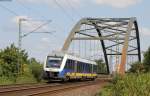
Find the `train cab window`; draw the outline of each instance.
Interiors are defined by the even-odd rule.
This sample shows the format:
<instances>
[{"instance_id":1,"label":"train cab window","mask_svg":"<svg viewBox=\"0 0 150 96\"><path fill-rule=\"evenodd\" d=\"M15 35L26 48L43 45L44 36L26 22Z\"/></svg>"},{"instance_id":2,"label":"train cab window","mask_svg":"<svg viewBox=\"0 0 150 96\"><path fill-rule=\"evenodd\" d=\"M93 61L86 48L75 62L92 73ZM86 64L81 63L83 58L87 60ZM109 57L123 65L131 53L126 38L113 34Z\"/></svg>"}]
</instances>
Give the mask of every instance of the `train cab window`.
<instances>
[{"instance_id":1,"label":"train cab window","mask_svg":"<svg viewBox=\"0 0 150 96\"><path fill-rule=\"evenodd\" d=\"M47 60L46 67L48 68L52 67L50 68L60 68L61 62L62 62L62 58L58 57L48 57Z\"/></svg>"}]
</instances>

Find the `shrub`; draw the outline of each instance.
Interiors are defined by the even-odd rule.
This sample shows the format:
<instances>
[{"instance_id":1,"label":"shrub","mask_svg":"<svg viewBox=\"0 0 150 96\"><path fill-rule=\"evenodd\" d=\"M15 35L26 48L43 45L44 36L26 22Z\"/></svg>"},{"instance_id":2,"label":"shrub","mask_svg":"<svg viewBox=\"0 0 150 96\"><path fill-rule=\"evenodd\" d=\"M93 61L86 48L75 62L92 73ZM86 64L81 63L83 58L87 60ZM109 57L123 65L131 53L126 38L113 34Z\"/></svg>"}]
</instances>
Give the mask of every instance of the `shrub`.
<instances>
[{"instance_id":1,"label":"shrub","mask_svg":"<svg viewBox=\"0 0 150 96\"><path fill-rule=\"evenodd\" d=\"M24 50L20 50L19 52L19 49L13 44L11 44L11 45L7 47L2 50L0 50L0 84L10 84L21 83L40 82L41 80L42 69L42 65L33 58L32 59L28 59L28 55L26 51ZM20 61L21 63L17 62ZM30 61L30 65L29 63ZM19 57L21 58L18 58Z\"/></svg>"},{"instance_id":2,"label":"shrub","mask_svg":"<svg viewBox=\"0 0 150 96\"><path fill-rule=\"evenodd\" d=\"M144 74L129 74L123 77L121 78L123 79L120 79L116 80L116 83L111 84L103 89L100 93L99 96L149 96L150 94L150 73L146 73ZM109 94L109 95L106 94L110 93Z\"/></svg>"},{"instance_id":3,"label":"shrub","mask_svg":"<svg viewBox=\"0 0 150 96\"><path fill-rule=\"evenodd\" d=\"M143 63L145 67L146 71L150 71L150 46L148 49L144 54L144 58Z\"/></svg>"},{"instance_id":4,"label":"shrub","mask_svg":"<svg viewBox=\"0 0 150 96\"><path fill-rule=\"evenodd\" d=\"M138 73L145 72L145 68L144 64L143 64L140 62L136 62L132 64L130 70L129 71L134 73Z\"/></svg>"},{"instance_id":5,"label":"shrub","mask_svg":"<svg viewBox=\"0 0 150 96\"><path fill-rule=\"evenodd\" d=\"M41 64L34 59L31 59L31 64L30 65L31 71L33 75L37 81L38 82L40 82L42 79L42 64Z\"/></svg>"}]
</instances>

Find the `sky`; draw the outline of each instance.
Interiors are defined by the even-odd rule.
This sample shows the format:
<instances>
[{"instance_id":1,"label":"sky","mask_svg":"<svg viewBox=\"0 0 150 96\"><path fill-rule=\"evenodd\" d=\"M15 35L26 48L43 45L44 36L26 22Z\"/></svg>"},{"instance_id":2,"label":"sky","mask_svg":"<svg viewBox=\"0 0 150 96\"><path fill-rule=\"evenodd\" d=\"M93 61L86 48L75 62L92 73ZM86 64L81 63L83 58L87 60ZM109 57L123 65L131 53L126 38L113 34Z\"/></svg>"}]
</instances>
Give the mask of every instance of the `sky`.
<instances>
[{"instance_id":1,"label":"sky","mask_svg":"<svg viewBox=\"0 0 150 96\"><path fill-rule=\"evenodd\" d=\"M49 53L53 50L60 50L62 47L64 42L68 35L70 31L73 27L81 18L86 17L95 17L99 18L104 17L136 17L138 22L140 33L141 46L141 50L144 51L150 46L150 11L149 13L150 8L149 3L150 5L150 0L5 0L0 0L0 49L2 49L9 45L13 43L17 46L18 46L18 30L19 30L18 26L19 18L23 18L27 20L21 22L21 30L22 34L25 34L35 29L39 26L43 24L48 24L37 30L35 31L40 32L51 32L51 34L30 34L22 39L22 49L26 49L30 57L34 57L43 62L45 58L48 53Z\"/></svg>"}]
</instances>

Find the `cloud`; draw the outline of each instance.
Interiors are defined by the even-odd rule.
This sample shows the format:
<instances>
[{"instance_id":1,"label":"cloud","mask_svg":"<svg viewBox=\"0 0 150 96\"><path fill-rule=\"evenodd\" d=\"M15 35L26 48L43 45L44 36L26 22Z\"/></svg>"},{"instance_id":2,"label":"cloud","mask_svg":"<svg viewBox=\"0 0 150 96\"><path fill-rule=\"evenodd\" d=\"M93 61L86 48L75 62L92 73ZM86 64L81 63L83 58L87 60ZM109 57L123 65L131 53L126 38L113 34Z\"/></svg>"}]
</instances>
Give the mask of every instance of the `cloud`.
<instances>
[{"instance_id":1,"label":"cloud","mask_svg":"<svg viewBox=\"0 0 150 96\"><path fill-rule=\"evenodd\" d=\"M139 29L139 30L141 34L146 36L150 36L150 28L143 27Z\"/></svg>"},{"instance_id":2,"label":"cloud","mask_svg":"<svg viewBox=\"0 0 150 96\"><path fill-rule=\"evenodd\" d=\"M17 16L13 18L12 21L17 24L19 24L19 20L22 19L21 25L23 26L21 26L23 31L28 32L35 30L37 28L47 22L48 21L43 22L45 21L36 20L30 17L26 16ZM46 32L44 31L49 30L48 24L44 26L43 26L37 30L35 31L39 32L37 31L44 32L42 31Z\"/></svg>"},{"instance_id":3,"label":"cloud","mask_svg":"<svg viewBox=\"0 0 150 96\"><path fill-rule=\"evenodd\" d=\"M59 50L60 44L53 43L56 41L52 40L52 38L44 37L42 39L41 37L39 44L36 45L34 49L36 50L33 50L37 53L43 53L47 54L52 51L55 50Z\"/></svg>"},{"instance_id":4,"label":"cloud","mask_svg":"<svg viewBox=\"0 0 150 96\"><path fill-rule=\"evenodd\" d=\"M50 41L50 39L46 37L41 38L41 41L44 42L49 43Z\"/></svg>"},{"instance_id":5,"label":"cloud","mask_svg":"<svg viewBox=\"0 0 150 96\"><path fill-rule=\"evenodd\" d=\"M42 38L41 39L40 45L41 43L40 47L41 45L43 49L44 47L45 49L49 47L56 46L56 44L55 44L53 39L52 38L44 37Z\"/></svg>"},{"instance_id":6,"label":"cloud","mask_svg":"<svg viewBox=\"0 0 150 96\"><path fill-rule=\"evenodd\" d=\"M95 3L101 5L107 5L117 8L124 8L128 7L132 5L134 5L140 2L141 1L143 0L94 0Z\"/></svg>"}]
</instances>

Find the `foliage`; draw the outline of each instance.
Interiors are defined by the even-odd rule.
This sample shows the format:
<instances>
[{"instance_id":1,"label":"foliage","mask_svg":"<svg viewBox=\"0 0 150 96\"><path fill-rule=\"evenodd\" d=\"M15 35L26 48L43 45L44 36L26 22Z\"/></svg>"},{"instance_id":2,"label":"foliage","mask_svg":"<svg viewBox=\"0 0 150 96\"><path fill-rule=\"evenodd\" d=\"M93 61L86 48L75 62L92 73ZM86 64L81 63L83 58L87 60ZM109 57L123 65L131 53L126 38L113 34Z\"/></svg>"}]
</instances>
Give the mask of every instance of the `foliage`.
<instances>
[{"instance_id":1,"label":"foliage","mask_svg":"<svg viewBox=\"0 0 150 96\"><path fill-rule=\"evenodd\" d=\"M14 82L10 77L2 76L0 76L0 85L7 85L15 83Z\"/></svg>"},{"instance_id":2,"label":"foliage","mask_svg":"<svg viewBox=\"0 0 150 96\"><path fill-rule=\"evenodd\" d=\"M136 62L132 64L130 70L128 71L132 73L130 73L125 75L126 76L122 76L116 75L116 76L112 81L112 83L105 87L98 95L99 96L150 96L150 72L149 74L150 70L150 46L149 49L145 52L144 57L144 59L142 63L140 62Z\"/></svg>"},{"instance_id":3,"label":"foliage","mask_svg":"<svg viewBox=\"0 0 150 96\"><path fill-rule=\"evenodd\" d=\"M130 69L129 72L137 73L146 72L150 72L150 47L144 54L144 58L143 63L139 62L136 62L132 64Z\"/></svg>"},{"instance_id":4,"label":"foliage","mask_svg":"<svg viewBox=\"0 0 150 96\"><path fill-rule=\"evenodd\" d=\"M103 61L102 59L98 59L100 60L95 60L98 65L98 68L97 73L107 73L107 70L106 65Z\"/></svg>"},{"instance_id":5,"label":"foliage","mask_svg":"<svg viewBox=\"0 0 150 96\"><path fill-rule=\"evenodd\" d=\"M150 94L150 73L141 74L137 74L133 73L135 74L129 74L123 77L115 80L116 82L111 83L113 84L109 84L109 86L106 86L99 94L99 96L149 96Z\"/></svg>"},{"instance_id":6,"label":"foliage","mask_svg":"<svg viewBox=\"0 0 150 96\"><path fill-rule=\"evenodd\" d=\"M34 78L32 74L28 74L28 75L23 74L21 75L16 77L14 82L14 77L8 77L4 76L0 77L0 85L6 85L13 84L17 84L30 83L36 83L37 82L35 78Z\"/></svg>"},{"instance_id":7,"label":"foliage","mask_svg":"<svg viewBox=\"0 0 150 96\"><path fill-rule=\"evenodd\" d=\"M18 58L19 54L22 58L21 59L22 63L27 63L27 59L28 57L27 53L23 50L19 52L17 47L14 46L14 44L9 45L11 46L5 48L5 49L0 51L0 65L2 70L1 71L1 75L0 73L1 77L3 75L9 77L16 77L18 71L18 67L21 67L19 66L18 65Z\"/></svg>"},{"instance_id":8,"label":"foliage","mask_svg":"<svg viewBox=\"0 0 150 96\"><path fill-rule=\"evenodd\" d=\"M132 64L130 69L129 72L138 73L145 72L145 68L144 64L143 64L140 62L136 62Z\"/></svg>"},{"instance_id":9,"label":"foliage","mask_svg":"<svg viewBox=\"0 0 150 96\"><path fill-rule=\"evenodd\" d=\"M19 52L19 49L13 44L11 44L11 45L7 47L2 50L0 50L0 83L3 84L19 83L24 82L24 83L31 82L37 82L41 81L41 75L42 65L33 58L32 59L28 59L28 55L26 51L25 53L25 50L20 50ZM21 62L21 64L18 63Z\"/></svg>"},{"instance_id":10,"label":"foliage","mask_svg":"<svg viewBox=\"0 0 150 96\"><path fill-rule=\"evenodd\" d=\"M42 80L42 64L41 64L38 62L33 58L32 57L30 61L31 63L30 68L31 66L31 71L36 80L39 82Z\"/></svg>"},{"instance_id":11,"label":"foliage","mask_svg":"<svg viewBox=\"0 0 150 96\"><path fill-rule=\"evenodd\" d=\"M145 67L146 71L150 71L150 46L146 52L145 51L143 63Z\"/></svg>"},{"instance_id":12,"label":"foliage","mask_svg":"<svg viewBox=\"0 0 150 96\"><path fill-rule=\"evenodd\" d=\"M17 77L16 82L14 82L18 84L29 83L37 83L37 82L33 75L31 73L29 74L23 74Z\"/></svg>"}]
</instances>

